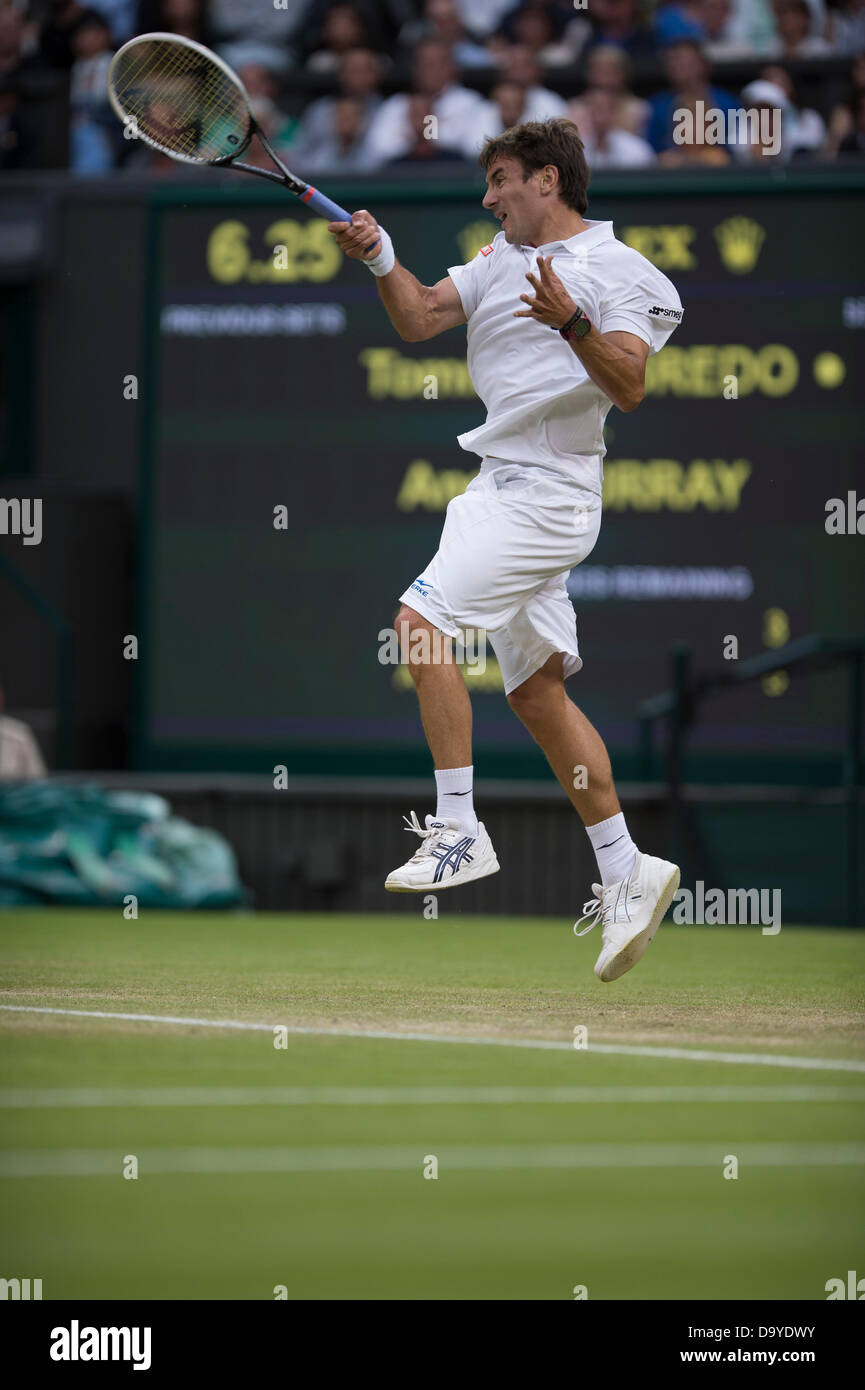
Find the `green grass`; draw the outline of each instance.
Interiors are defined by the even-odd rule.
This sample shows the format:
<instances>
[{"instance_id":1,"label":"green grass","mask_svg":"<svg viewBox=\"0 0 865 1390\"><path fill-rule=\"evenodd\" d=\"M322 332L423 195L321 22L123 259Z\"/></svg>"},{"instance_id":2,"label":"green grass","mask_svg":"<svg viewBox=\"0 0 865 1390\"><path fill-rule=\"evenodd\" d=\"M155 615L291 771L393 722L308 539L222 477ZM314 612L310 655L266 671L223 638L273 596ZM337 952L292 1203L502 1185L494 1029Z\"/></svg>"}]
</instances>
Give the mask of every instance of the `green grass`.
<instances>
[{"instance_id":1,"label":"green grass","mask_svg":"<svg viewBox=\"0 0 865 1390\"><path fill-rule=\"evenodd\" d=\"M592 1052L592 1043L650 1045L812 1059L865 1060L860 991L865 940L852 932L785 928L774 938L754 928L664 928L641 966L612 987L592 976L598 933L575 942L567 923L463 916L443 898L439 921L425 921L420 908L401 917L151 914L128 923L117 912L21 912L0 918L3 1003L357 1030L354 1037L289 1033L286 1048L275 1048L271 1034L0 1011L1 1175L2 1276L42 1278L45 1298L269 1298L280 1284L291 1298L569 1299L575 1285L587 1285L589 1298L825 1298L825 1281L861 1264L863 1177L850 1146L863 1143L865 1076L855 1072ZM363 1029L555 1042L552 1050L364 1038ZM236 1094L168 1105L167 1089L191 1101L190 1088L293 1090L273 1103L238 1104ZM43 1089L121 1091L47 1105ZM589 1051L569 1046L576 1025L588 1028ZM121 1176L126 1155L139 1159L138 1180ZM314 1088L353 1090L326 1105ZM422 1176L427 1155L438 1157L438 1180ZM722 1176L728 1154L738 1157L738 1179ZM458 1103L466 1088L484 1088L485 1097ZM138 1105L144 1087L163 1091ZM435 1102L420 1091L445 1087ZM488 1088L518 1088L509 1099Z\"/></svg>"}]
</instances>

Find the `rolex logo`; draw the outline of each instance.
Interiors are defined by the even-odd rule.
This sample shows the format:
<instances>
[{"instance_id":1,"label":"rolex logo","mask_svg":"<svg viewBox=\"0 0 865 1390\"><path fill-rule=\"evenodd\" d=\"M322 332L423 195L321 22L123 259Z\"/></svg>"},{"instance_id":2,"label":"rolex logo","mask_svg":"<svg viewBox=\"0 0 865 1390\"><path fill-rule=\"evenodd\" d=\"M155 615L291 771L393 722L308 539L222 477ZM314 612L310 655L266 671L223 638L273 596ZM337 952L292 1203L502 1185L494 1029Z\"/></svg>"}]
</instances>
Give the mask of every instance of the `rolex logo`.
<instances>
[{"instance_id":1,"label":"rolex logo","mask_svg":"<svg viewBox=\"0 0 865 1390\"><path fill-rule=\"evenodd\" d=\"M744 216L737 216L726 219L713 230L722 261L726 269L735 274L746 274L754 269L766 235L764 230L759 224Z\"/></svg>"}]
</instances>

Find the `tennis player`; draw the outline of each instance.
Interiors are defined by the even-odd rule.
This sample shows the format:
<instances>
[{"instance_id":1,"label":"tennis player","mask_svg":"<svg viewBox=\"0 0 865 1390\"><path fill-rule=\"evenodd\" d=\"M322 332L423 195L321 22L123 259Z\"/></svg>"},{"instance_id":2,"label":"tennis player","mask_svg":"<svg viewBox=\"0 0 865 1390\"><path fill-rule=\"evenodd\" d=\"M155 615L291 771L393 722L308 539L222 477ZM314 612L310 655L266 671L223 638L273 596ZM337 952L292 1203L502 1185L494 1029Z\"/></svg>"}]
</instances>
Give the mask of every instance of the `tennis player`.
<instances>
[{"instance_id":1,"label":"tennis player","mask_svg":"<svg viewBox=\"0 0 865 1390\"><path fill-rule=\"evenodd\" d=\"M661 348L683 316L680 299L671 282L640 254L614 238L612 223L586 220L588 170L577 126L567 119L521 124L486 142L479 158L488 184L482 205L501 222L501 231L469 264L452 267L439 283L426 288L396 259L391 238L366 209L328 227L345 254L368 264L391 322L403 340L418 343L467 322L468 367L488 414L484 425L458 437L461 446L482 456L480 471L463 494L450 501L438 552L403 594L396 624L417 691L424 730L434 761L438 806L422 827L413 811L406 827L421 837L417 852L385 880L389 891L428 893L482 878L500 868L492 843L473 807L472 706L459 666L444 657L446 639L485 630L497 655L509 704L540 746L587 829L601 880L575 929L580 936L601 922L603 946L594 971L602 981L616 980L640 960L656 932L679 884L679 867L639 851L631 838L614 789L610 760L600 735L565 693L564 681L581 668L574 610L565 586L569 571L591 553L600 529L604 421L611 404L630 412L644 399L646 358ZM363 253L375 231L383 244L373 259Z\"/></svg>"}]
</instances>

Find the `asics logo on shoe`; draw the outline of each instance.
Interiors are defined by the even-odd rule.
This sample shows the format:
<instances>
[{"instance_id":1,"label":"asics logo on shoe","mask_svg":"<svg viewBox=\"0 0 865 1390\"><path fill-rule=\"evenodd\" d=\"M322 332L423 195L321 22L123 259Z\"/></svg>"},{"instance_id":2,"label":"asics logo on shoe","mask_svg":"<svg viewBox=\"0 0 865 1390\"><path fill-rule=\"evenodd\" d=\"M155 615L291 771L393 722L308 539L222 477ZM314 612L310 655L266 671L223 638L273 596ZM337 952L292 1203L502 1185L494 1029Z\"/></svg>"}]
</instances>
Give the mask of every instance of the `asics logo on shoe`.
<instances>
[{"instance_id":1,"label":"asics logo on shoe","mask_svg":"<svg viewBox=\"0 0 865 1390\"><path fill-rule=\"evenodd\" d=\"M475 837L466 836L451 846L441 843L430 852L439 862L434 875L434 882L439 882L443 877L447 868L453 874L457 872L464 862L472 863L472 856L469 852L475 841Z\"/></svg>"}]
</instances>

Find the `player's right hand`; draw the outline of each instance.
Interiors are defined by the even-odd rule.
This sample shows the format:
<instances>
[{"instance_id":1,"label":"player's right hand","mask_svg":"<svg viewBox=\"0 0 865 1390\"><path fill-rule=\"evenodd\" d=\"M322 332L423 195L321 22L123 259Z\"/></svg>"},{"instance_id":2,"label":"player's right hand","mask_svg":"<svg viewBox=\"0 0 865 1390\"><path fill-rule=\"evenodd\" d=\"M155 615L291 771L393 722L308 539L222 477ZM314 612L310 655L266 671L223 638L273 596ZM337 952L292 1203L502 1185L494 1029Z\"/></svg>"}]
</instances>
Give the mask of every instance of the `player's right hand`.
<instances>
[{"instance_id":1,"label":"player's right hand","mask_svg":"<svg viewBox=\"0 0 865 1390\"><path fill-rule=\"evenodd\" d=\"M334 237L337 244L346 256L353 259L370 259L375 256L380 248L381 241L377 221L367 210L360 210L353 213L351 223L337 221L328 223L328 230Z\"/></svg>"}]
</instances>

